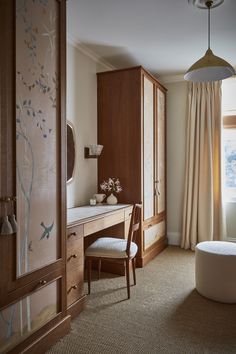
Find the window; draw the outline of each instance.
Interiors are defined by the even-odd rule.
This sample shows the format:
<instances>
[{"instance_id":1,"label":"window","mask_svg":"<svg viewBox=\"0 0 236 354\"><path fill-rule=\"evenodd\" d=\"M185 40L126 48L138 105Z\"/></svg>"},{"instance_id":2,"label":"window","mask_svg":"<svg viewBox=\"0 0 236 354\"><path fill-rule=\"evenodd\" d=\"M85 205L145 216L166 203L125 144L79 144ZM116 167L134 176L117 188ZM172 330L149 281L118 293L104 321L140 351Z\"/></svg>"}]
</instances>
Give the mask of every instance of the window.
<instances>
[{"instance_id":1,"label":"window","mask_svg":"<svg viewBox=\"0 0 236 354\"><path fill-rule=\"evenodd\" d=\"M223 149L224 167L223 165L224 173L223 177L224 185L224 195L227 200L235 200L236 202L236 130L235 128L231 129L223 129Z\"/></svg>"},{"instance_id":2,"label":"window","mask_svg":"<svg viewBox=\"0 0 236 354\"><path fill-rule=\"evenodd\" d=\"M223 187L224 199L227 201L236 202L236 80L234 79L223 81L222 88L222 98L223 120L222 148L223 166Z\"/></svg>"}]
</instances>

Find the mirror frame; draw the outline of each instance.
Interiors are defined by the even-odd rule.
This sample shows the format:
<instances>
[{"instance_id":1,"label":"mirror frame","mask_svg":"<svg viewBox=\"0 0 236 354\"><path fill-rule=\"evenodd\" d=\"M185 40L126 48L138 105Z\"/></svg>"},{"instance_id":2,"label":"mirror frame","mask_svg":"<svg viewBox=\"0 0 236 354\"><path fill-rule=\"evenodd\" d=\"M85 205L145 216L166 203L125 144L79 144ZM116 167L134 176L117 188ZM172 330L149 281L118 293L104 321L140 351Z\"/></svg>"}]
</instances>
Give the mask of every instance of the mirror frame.
<instances>
[{"instance_id":1,"label":"mirror frame","mask_svg":"<svg viewBox=\"0 0 236 354\"><path fill-rule=\"evenodd\" d=\"M71 183L74 179L75 174L76 160L76 139L75 130L73 125L72 122L67 119L67 127L68 125L71 129L73 138L74 146L74 164L72 173L71 178L67 180L67 184ZM67 135L67 154L66 159L67 157L67 164L68 162L68 132ZM67 175L67 171L66 174L67 178L68 177ZM68 127L66 130L67 131Z\"/></svg>"}]
</instances>

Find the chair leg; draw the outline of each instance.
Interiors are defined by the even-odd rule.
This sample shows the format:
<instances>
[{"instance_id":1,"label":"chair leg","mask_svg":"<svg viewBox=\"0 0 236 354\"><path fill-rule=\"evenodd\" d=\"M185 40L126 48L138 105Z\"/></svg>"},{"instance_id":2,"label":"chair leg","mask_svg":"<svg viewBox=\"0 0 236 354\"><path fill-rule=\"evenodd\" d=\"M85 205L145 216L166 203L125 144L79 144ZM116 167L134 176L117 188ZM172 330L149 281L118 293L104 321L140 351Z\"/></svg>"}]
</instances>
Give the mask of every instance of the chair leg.
<instances>
[{"instance_id":1,"label":"chair leg","mask_svg":"<svg viewBox=\"0 0 236 354\"><path fill-rule=\"evenodd\" d=\"M125 262L126 266L126 273L127 289L128 299L130 299L130 261L128 258Z\"/></svg>"},{"instance_id":2,"label":"chair leg","mask_svg":"<svg viewBox=\"0 0 236 354\"><path fill-rule=\"evenodd\" d=\"M98 281L100 279L101 267L101 259L99 259L98 264Z\"/></svg>"},{"instance_id":3,"label":"chair leg","mask_svg":"<svg viewBox=\"0 0 236 354\"><path fill-rule=\"evenodd\" d=\"M136 260L134 257L132 260L132 265L133 275L134 285L136 285L136 274L135 270L136 266Z\"/></svg>"},{"instance_id":4,"label":"chair leg","mask_svg":"<svg viewBox=\"0 0 236 354\"><path fill-rule=\"evenodd\" d=\"M89 258L87 261L87 270L88 286L88 294L90 294L91 288L91 268L92 262Z\"/></svg>"}]
</instances>

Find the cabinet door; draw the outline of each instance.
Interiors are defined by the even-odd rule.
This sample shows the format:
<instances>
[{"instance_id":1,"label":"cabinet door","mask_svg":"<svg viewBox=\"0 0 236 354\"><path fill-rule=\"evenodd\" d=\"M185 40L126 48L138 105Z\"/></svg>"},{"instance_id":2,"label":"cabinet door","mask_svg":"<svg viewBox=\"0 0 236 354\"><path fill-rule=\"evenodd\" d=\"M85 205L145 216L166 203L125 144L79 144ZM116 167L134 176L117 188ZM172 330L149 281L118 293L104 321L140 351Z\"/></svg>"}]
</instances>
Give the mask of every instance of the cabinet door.
<instances>
[{"instance_id":1,"label":"cabinet door","mask_svg":"<svg viewBox=\"0 0 236 354\"><path fill-rule=\"evenodd\" d=\"M156 224L152 225L148 225L148 226L144 231L144 250L146 250L154 244L162 237L165 235L165 222L164 220Z\"/></svg>"},{"instance_id":2,"label":"cabinet door","mask_svg":"<svg viewBox=\"0 0 236 354\"><path fill-rule=\"evenodd\" d=\"M165 94L158 87L156 90L156 100L157 104L156 113L157 111L156 120L156 169L155 173L156 177L155 179L156 199L155 208L156 206L156 214L159 214L165 211L165 135Z\"/></svg>"},{"instance_id":3,"label":"cabinet door","mask_svg":"<svg viewBox=\"0 0 236 354\"><path fill-rule=\"evenodd\" d=\"M148 219L154 216L154 86L151 80L144 76L143 89L143 107L144 111L143 118L144 119L143 126L143 190L144 212L144 220Z\"/></svg>"},{"instance_id":4,"label":"cabinet door","mask_svg":"<svg viewBox=\"0 0 236 354\"><path fill-rule=\"evenodd\" d=\"M65 1L50 0L46 1L30 1L12 0L6 3L4 23L7 33L4 39L5 55L9 61L6 65L6 69L1 86L6 85L6 101L1 111L1 146L5 146L0 151L1 171L5 171L1 176L0 192L1 204L1 217L16 213L17 227L17 233L10 232L0 235L0 247L7 255L0 260L0 272L6 273L0 285L1 293L7 293L30 282L35 278L62 266L62 258L65 258L63 247L64 242L66 218L65 209L65 155L64 151L65 141L65 96L64 92L65 82ZM5 197L10 197L10 202L4 203Z\"/></svg>"},{"instance_id":5,"label":"cabinet door","mask_svg":"<svg viewBox=\"0 0 236 354\"><path fill-rule=\"evenodd\" d=\"M7 352L42 326L47 322L53 319L60 311L59 301L60 297L60 291L59 293L61 279L58 279L44 286L25 297L19 299L19 300L0 311L0 353L5 353Z\"/></svg>"}]
</instances>

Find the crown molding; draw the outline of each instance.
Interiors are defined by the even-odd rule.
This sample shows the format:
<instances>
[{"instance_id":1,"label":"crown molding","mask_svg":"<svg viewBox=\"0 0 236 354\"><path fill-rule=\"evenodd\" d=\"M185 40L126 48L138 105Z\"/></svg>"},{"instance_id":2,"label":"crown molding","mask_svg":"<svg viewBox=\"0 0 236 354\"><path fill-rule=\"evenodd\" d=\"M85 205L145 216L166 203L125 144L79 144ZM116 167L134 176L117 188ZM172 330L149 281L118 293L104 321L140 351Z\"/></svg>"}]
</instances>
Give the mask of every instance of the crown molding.
<instances>
[{"instance_id":1,"label":"crown molding","mask_svg":"<svg viewBox=\"0 0 236 354\"><path fill-rule=\"evenodd\" d=\"M177 75L170 75L160 76L159 79L163 84L173 83L180 82L186 81L184 79L184 74L179 74Z\"/></svg>"},{"instance_id":2,"label":"crown molding","mask_svg":"<svg viewBox=\"0 0 236 354\"><path fill-rule=\"evenodd\" d=\"M68 33L67 36L67 43L68 43L75 47L81 52L90 58L94 61L102 65L107 69L109 70L113 70L118 69L112 65L100 56L98 55L90 49L84 44L76 39L72 34Z\"/></svg>"},{"instance_id":3,"label":"crown molding","mask_svg":"<svg viewBox=\"0 0 236 354\"><path fill-rule=\"evenodd\" d=\"M236 80L236 74L224 80L225 81L231 81ZM236 67L234 66L233 66L235 70L236 73Z\"/></svg>"}]
</instances>

